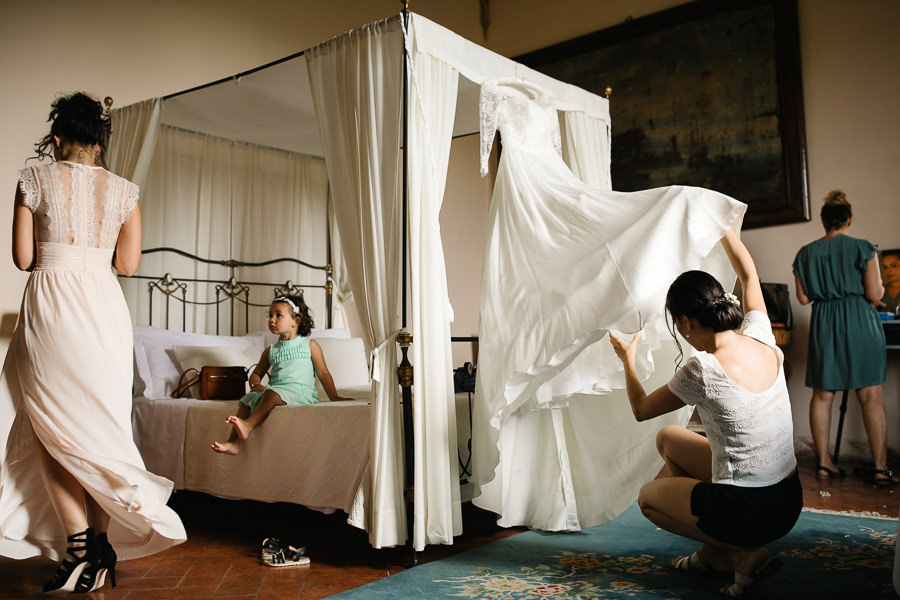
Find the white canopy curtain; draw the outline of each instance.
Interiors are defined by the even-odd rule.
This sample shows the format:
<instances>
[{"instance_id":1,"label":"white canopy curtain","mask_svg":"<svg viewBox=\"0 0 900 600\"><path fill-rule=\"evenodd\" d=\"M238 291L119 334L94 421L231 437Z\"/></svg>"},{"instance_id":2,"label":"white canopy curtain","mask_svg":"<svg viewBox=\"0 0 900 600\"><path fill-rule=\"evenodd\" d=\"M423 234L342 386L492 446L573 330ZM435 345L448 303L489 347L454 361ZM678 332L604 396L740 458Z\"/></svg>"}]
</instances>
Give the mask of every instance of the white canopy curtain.
<instances>
[{"instance_id":1,"label":"white canopy curtain","mask_svg":"<svg viewBox=\"0 0 900 600\"><path fill-rule=\"evenodd\" d=\"M307 51L302 61L308 76L297 76L290 60L246 78L229 78L228 89L243 91L254 116L245 122L230 117L235 112L211 110L215 85L191 95L201 100L184 104L171 124L192 129L191 123L203 122L207 128L195 128L227 137L247 135L266 137L263 128L248 125L278 112L281 127L276 126L274 138L308 139L309 103L313 103L321 151L326 159L341 248L346 258L346 277L370 346L375 348L373 362L374 392L372 466L367 528L374 547L397 545L406 540L405 504L402 494L403 472L395 334L400 324L399 309L401 221L401 116L405 109L410 126L407 143L409 255L412 311L412 359L416 366L414 403L415 451L416 455L414 545L417 550L430 543L449 543L459 530L459 498L449 335L450 312L438 216L444 191L450 135L478 131L478 88L483 81L498 77L520 77L536 83L553 93L554 103L568 124L570 114L584 115L592 133L586 136L575 124L565 146L570 164L579 163L581 177L608 177L608 104L605 99L543 75L474 44L420 16L409 13L408 38L404 40L400 16L353 31ZM153 217L152 231L189 229L183 233L199 244L210 244L194 231L195 218L186 223L170 212ZM408 105L402 103L404 46L411 52ZM191 184L200 198L216 187L211 177L199 177ZM204 149L209 171L218 172L215 147ZM156 187L165 193L166 182L151 175L147 192ZM265 96L277 104L278 111L259 109ZM278 79L278 73L289 74L264 93L259 87ZM312 90L291 87L302 78ZM243 215L243 211L229 208L227 214ZM305 123L289 134L283 130ZM255 78L255 87L245 85Z\"/></svg>"},{"instance_id":2,"label":"white canopy curtain","mask_svg":"<svg viewBox=\"0 0 900 600\"><path fill-rule=\"evenodd\" d=\"M581 112L570 111L563 113L561 135L563 158L574 174L584 182L601 189L612 190L611 173L611 140L609 119L597 118Z\"/></svg>"},{"instance_id":3,"label":"white canopy curtain","mask_svg":"<svg viewBox=\"0 0 900 600\"><path fill-rule=\"evenodd\" d=\"M352 291L373 353L373 399L371 447L371 495L366 511L370 543L377 548L399 545L406 540L406 509L403 498L403 461L396 336L400 323L399 307L401 194L400 166L403 48L401 24L397 17L358 29L306 51L305 55L323 147L332 187L333 205Z\"/></svg>"},{"instance_id":4,"label":"white canopy curtain","mask_svg":"<svg viewBox=\"0 0 900 600\"><path fill-rule=\"evenodd\" d=\"M415 485L416 518L414 524L414 537L418 550L426 543L452 543L453 536L462 533L457 441L456 408L452 375L452 353L450 345L450 329L451 313L439 216L445 189L456 106L459 75L450 65L426 54L411 52L414 31L410 31L407 41L409 64L409 99L407 105L409 129L407 159L409 178L408 190L410 249L410 290L414 339L412 346L412 361L418 372L428 374L416 380L414 399Z\"/></svg>"},{"instance_id":5,"label":"white canopy curtain","mask_svg":"<svg viewBox=\"0 0 900 600\"><path fill-rule=\"evenodd\" d=\"M608 103L602 98L552 79L480 47L415 14L410 14L408 45L410 53L409 101L405 109L409 118L408 161L409 218L413 349L415 372L414 416L415 440L415 499L414 548L419 549L430 543L449 543L460 528L455 442L455 416L449 344L449 307L438 216L443 193L459 74L465 76L470 90L488 78L512 75L538 81L553 92L559 109L583 112L602 126L596 128L607 146ZM349 271L354 296L362 310L361 319L370 326L371 343L376 347L375 373L395 367L386 357L393 354L388 318L396 315L395 289L392 268L396 247L400 220L389 220L398 207L388 192L397 192L393 142L399 142L399 133L388 129L389 124L399 125L399 114L389 108L400 104L393 54L401 48L397 37L399 17L349 33L305 53L334 199L336 216ZM385 372L377 389L372 484L379 487L371 507L385 521L370 523L370 539L377 548L403 539L401 503L398 493L402 482L401 471L397 407L383 404L396 390L395 374ZM570 156L587 155L579 135L569 143ZM477 116L477 93L463 109ZM384 533L392 527L396 541Z\"/></svg>"},{"instance_id":6,"label":"white canopy curtain","mask_svg":"<svg viewBox=\"0 0 900 600\"><path fill-rule=\"evenodd\" d=\"M113 135L110 141L108 160L110 170L142 187L145 183L159 130L162 102L160 98L155 98L110 111Z\"/></svg>"},{"instance_id":7,"label":"white canopy curtain","mask_svg":"<svg viewBox=\"0 0 900 600\"><path fill-rule=\"evenodd\" d=\"M300 257L310 263L323 265L326 261L327 195L328 184L324 161L319 158L225 139L162 125L141 197L144 236L143 248L172 247L212 259L238 258L250 262L280 257ZM141 272L156 274L167 272L202 279L224 279L228 273L222 268L166 253L143 256ZM310 282L311 275L293 263L278 263L253 270L252 280L279 282ZM136 324L147 324L150 303L145 280L124 280L122 284ZM216 332L215 306L189 305L187 309L188 329L200 332ZM250 311L249 331L264 330L263 309ZM153 325L164 326L162 298L154 298ZM196 284L196 299L208 300L213 297L212 284ZM324 306L324 290L309 290L311 306ZM236 331L244 332L243 311L236 311ZM173 304L173 326L180 326L181 309ZM229 333L225 320L227 309L219 325L222 333ZM316 314L317 325L324 326L326 315ZM235 277L242 279L239 268Z\"/></svg>"}]
</instances>

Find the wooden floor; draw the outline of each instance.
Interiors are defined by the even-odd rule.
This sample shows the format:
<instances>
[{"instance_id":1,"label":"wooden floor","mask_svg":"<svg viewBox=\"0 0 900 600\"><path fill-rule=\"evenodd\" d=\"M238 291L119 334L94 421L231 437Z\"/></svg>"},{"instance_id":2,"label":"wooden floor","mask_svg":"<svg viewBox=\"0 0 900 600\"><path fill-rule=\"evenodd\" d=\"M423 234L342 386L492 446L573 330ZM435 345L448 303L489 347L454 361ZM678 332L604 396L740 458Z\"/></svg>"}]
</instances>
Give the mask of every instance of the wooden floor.
<instances>
[{"instance_id":1,"label":"wooden floor","mask_svg":"<svg viewBox=\"0 0 900 600\"><path fill-rule=\"evenodd\" d=\"M91 598L136 600L195 599L202 598L256 600L280 599L311 600L321 598L374 581L409 567L412 555L405 549L374 550L370 547L365 533L347 525L342 514L324 515L295 506L219 500L202 494L178 492L170 503L184 519L189 538L186 543L154 556L119 563L118 586L114 591L107 582L105 589L91 594ZM809 461L801 461L801 476L806 507L837 511L873 512L896 518L900 507L900 488L876 488L851 473L853 465L845 465L849 472L847 479L819 481L814 478L814 464ZM417 555L419 563L436 560L525 530L498 528L490 514L467 504L464 508L464 534L451 546L432 546ZM56 566L45 559L18 561L1 558L0 566L0 599L47 598L39 592L43 583L53 575ZM260 565L258 558L260 542L267 536L278 537L286 543L306 546L312 563L307 567L276 569Z\"/></svg>"}]
</instances>

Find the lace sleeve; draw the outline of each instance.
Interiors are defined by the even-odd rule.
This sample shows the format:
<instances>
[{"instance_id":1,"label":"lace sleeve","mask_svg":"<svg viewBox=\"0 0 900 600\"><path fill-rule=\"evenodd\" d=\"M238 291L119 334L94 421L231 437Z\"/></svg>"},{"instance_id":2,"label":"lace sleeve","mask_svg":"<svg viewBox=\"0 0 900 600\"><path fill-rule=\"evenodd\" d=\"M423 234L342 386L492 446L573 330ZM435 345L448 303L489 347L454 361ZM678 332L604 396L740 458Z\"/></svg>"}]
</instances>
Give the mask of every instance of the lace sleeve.
<instances>
[{"instance_id":1,"label":"lace sleeve","mask_svg":"<svg viewBox=\"0 0 900 600\"><path fill-rule=\"evenodd\" d=\"M126 182L125 194L121 206L121 224L124 225L128 220L132 212L137 205L139 197L139 187L135 184L131 182Z\"/></svg>"},{"instance_id":2,"label":"lace sleeve","mask_svg":"<svg viewBox=\"0 0 900 600\"><path fill-rule=\"evenodd\" d=\"M486 81L481 87L480 104L480 154L481 176L485 177L488 172L488 162L493 142L498 126L498 111L500 100L500 93L496 86Z\"/></svg>"},{"instance_id":3,"label":"lace sleeve","mask_svg":"<svg viewBox=\"0 0 900 600\"><path fill-rule=\"evenodd\" d=\"M19 171L18 185L22 192L25 205L33 212L35 211L39 202L39 187L35 171L33 167L29 167Z\"/></svg>"},{"instance_id":4,"label":"lace sleeve","mask_svg":"<svg viewBox=\"0 0 900 600\"><path fill-rule=\"evenodd\" d=\"M562 156L562 150L561 133L559 125L559 119L557 114L557 126L553 129L552 134L552 143L557 155Z\"/></svg>"}]
</instances>

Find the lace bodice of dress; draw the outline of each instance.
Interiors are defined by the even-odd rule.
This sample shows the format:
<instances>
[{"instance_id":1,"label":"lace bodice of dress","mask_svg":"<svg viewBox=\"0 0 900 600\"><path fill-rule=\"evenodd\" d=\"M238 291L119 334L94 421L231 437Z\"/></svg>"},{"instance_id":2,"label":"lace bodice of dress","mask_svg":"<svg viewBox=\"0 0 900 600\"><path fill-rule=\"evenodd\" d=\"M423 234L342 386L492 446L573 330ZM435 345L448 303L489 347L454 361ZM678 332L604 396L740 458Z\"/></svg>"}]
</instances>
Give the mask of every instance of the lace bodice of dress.
<instances>
[{"instance_id":1,"label":"lace bodice of dress","mask_svg":"<svg viewBox=\"0 0 900 600\"><path fill-rule=\"evenodd\" d=\"M486 176L488 169L487 163L495 133L499 128L504 148L515 148L538 153L555 151L557 155L561 154L560 130L557 112L552 103L552 94L533 83L515 78L499 78L483 82L481 89L480 109L481 125L481 174Z\"/></svg>"},{"instance_id":2,"label":"lace bodice of dress","mask_svg":"<svg viewBox=\"0 0 900 600\"><path fill-rule=\"evenodd\" d=\"M19 184L24 196L24 203L34 214L38 242L52 242L71 246L97 248L114 248L118 238L120 228L127 220L137 203L139 191L136 185L99 167L92 167L70 162L56 162L23 169L19 174Z\"/></svg>"}]
</instances>

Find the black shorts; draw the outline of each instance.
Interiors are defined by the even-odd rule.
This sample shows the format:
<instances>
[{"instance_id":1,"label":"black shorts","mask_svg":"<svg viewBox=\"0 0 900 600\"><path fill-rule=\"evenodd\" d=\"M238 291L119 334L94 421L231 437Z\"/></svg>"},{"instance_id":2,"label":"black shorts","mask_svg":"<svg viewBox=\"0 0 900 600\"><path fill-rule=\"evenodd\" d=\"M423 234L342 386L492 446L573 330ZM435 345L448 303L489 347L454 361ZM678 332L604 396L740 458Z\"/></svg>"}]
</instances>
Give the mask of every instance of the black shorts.
<instances>
[{"instance_id":1,"label":"black shorts","mask_svg":"<svg viewBox=\"0 0 900 600\"><path fill-rule=\"evenodd\" d=\"M786 535L796 523L803 506L802 489L798 473L796 469L793 474L778 483L764 487L749 487L701 482L694 486L691 495L691 513L698 517L697 527L715 540L728 544L747 547L763 546Z\"/></svg>"}]
</instances>

